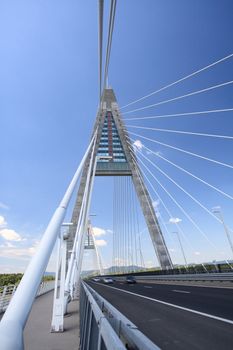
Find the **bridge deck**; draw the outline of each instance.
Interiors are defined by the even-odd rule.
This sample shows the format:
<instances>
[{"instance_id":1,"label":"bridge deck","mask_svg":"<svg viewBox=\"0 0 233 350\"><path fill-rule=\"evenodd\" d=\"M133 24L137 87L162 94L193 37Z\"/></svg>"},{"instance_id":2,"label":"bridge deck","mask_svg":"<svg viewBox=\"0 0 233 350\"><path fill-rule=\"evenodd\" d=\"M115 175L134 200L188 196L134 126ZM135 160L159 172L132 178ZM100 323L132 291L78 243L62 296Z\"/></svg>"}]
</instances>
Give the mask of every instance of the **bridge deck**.
<instances>
[{"instance_id":1,"label":"bridge deck","mask_svg":"<svg viewBox=\"0 0 233 350\"><path fill-rule=\"evenodd\" d=\"M233 350L233 294L231 288L223 288L199 287L190 285L185 286L181 286L173 284L153 283L149 281L140 282L134 285L124 283L116 280L113 285L106 285L101 282L96 283L91 281L88 284L93 288L138 327L146 336L163 350L202 350L206 349L217 350Z\"/></svg>"},{"instance_id":2,"label":"bridge deck","mask_svg":"<svg viewBox=\"0 0 233 350\"><path fill-rule=\"evenodd\" d=\"M37 298L34 303L26 326L24 332L25 350L62 350L66 349L69 350L78 349L79 343L79 324L78 309L79 305L78 301L74 301L69 304L68 309L68 313L65 319L65 331L62 333L50 333L52 312L53 292L50 292Z\"/></svg>"}]
</instances>

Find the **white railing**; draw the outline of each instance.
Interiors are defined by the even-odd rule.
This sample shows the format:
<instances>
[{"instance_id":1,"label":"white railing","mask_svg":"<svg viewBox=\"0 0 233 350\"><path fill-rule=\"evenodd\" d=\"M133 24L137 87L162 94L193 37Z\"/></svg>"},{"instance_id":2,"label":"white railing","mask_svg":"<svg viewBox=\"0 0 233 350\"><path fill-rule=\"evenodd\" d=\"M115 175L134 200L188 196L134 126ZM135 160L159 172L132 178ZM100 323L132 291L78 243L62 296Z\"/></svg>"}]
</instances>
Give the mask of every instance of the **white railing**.
<instances>
[{"instance_id":1,"label":"white railing","mask_svg":"<svg viewBox=\"0 0 233 350\"><path fill-rule=\"evenodd\" d=\"M60 235L61 227L66 214L67 208L75 189L87 158L96 138L96 134L95 133L80 163L60 203L54 213L45 231L37 251L30 262L16 290L0 323L0 338L1 350L20 350L24 349L23 332L24 328L39 287L42 278L57 240Z\"/></svg>"},{"instance_id":2,"label":"white railing","mask_svg":"<svg viewBox=\"0 0 233 350\"><path fill-rule=\"evenodd\" d=\"M128 319L113 306L88 285L82 282L81 286L80 301L80 350L120 350L126 349L149 350L159 350L160 348L151 341Z\"/></svg>"},{"instance_id":3,"label":"white railing","mask_svg":"<svg viewBox=\"0 0 233 350\"><path fill-rule=\"evenodd\" d=\"M4 312L7 308L14 293L17 287L15 286L17 285L9 285L7 286L0 286L0 313Z\"/></svg>"},{"instance_id":4,"label":"white railing","mask_svg":"<svg viewBox=\"0 0 233 350\"><path fill-rule=\"evenodd\" d=\"M37 295L37 297L42 295L54 289L54 287L55 281L53 280L51 281L46 281L41 283L38 290Z\"/></svg>"},{"instance_id":5,"label":"white railing","mask_svg":"<svg viewBox=\"0 0 233 350\"><path fill-rule=\"evenodd\" d=\"M1 313L5 312L11 300L11 299L15 292L17 288L17 285L10 285L6 286L0 286L0 313ZM41 283L38 290L37 295L37 297L46 293L54 289L54 282L53 280L51 281L46 281Z\"/></svg>"}]
</instances>

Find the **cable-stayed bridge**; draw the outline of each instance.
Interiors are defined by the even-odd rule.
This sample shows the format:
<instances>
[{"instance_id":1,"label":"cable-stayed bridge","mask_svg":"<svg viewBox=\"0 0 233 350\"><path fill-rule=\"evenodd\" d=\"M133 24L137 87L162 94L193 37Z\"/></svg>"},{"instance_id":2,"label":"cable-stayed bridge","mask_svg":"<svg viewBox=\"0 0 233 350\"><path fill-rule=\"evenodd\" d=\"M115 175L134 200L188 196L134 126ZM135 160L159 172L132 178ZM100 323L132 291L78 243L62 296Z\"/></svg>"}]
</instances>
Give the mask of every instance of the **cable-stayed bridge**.
<instances>
[{"instance_id":1,"label":"cable-stayed bridge","mask_svg":"<svg viewBox=\"0 0 233 350\"><path fill-rule=\"evenodd\" d=\"M178 137L191 137L201 143L201 139L232 143L232 134L222 134L173 128L156 127L155 120L196 117L208 118L219 114L223 116L232 114L233 108L221 108L169 114L143 116L137 115L142 111L232 86L233 80L224 81L140 107L132 106L232 59L233 54L229 54L187 75L121 107L118 104L114 89L108 85L109 67L117 1L111 0L105 59L103 66L103 33L104 1L99 0L99 107L90 141L78 167L42 238L39 249L31 261L19 285L13 289L13 295L3 316L0 327L0 343L3 350L24 349L50 349L154 349L233 349L233 314L232 307L233 255L232 230L225 222L220 206L209 208L200 196L187 187L182 174L201 184L207 196L212 192L230 202L233 198L229 187L214 183L198 173L190 170L189 163L199 162L201 168L206 163L207 175L217 167L232 171L233 165L223 160L207 156L201 146L197 152L168 141L169 137L162 141L158 134L174 135ZM95 179L99 177L112 177L114 182L112 200L113 221L112 244L112 272L107 274L91 221L91 205L94 193ZM201 209L205 215L222 228L230 254L228 258L208 264L199 259L199 265L188 262L187 249L195 253L192 243L180 224L182 220L176 217L170 208L171 202L177 207L182 216L202 239L202 243L217 254L219 248L206 230L202 219L198 221L188 207L181 202L184 194ZM36 299L38 289L49 259L56 244L58 248L54 293L48 293ZM143 220L146 232L159 266L158 272L136 272L139 268L144 270L147 251L143 251L139 220ZM85 251L93 252L98 276L84 281L81 277ZM178 268L168 244L169 239L177 241L183 264ZM181 173L178 179L173 177L173 173L165 170L163 162ZM67 223L67 211L77 191L70 221ZM167 220L175 226L176 235L171 236L167 226ZM170 150L170 157L157 150L154 144ZM171 184L183 194L179 197L171 192ZM161 178L169 180L169 186L165 186ZM185 166L177 157L185 157ZM163 207L163 211L158 211L158 203ZM136 276L127 279L128 274ZM111 210L106 207L106 215Z\"/></svg>"}]
</instances>

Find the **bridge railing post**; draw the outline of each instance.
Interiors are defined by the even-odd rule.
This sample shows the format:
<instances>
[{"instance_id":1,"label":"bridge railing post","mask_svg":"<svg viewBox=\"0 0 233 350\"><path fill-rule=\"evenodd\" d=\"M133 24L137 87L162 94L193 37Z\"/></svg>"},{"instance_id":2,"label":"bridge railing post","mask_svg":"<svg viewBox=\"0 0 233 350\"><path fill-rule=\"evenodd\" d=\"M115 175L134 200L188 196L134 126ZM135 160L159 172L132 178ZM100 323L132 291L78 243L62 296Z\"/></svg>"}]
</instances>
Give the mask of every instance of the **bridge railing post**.
<instances>
[{"instance_id":1,"label":"bridge railing post","mask_svg":"<svg viewBox=\"0 0 233 350\"><path fill-rule=\"evenodd\" d=\"M69 236L69 227L73 223L63 223L62 227L58 241L57 264L56 270L55 285L54 291L53 308L51 327L51 332L63 332L64 328L64 316L65 294L65 282L66 266L67 244L67 240Z\"/></svg>"}]
</instances>

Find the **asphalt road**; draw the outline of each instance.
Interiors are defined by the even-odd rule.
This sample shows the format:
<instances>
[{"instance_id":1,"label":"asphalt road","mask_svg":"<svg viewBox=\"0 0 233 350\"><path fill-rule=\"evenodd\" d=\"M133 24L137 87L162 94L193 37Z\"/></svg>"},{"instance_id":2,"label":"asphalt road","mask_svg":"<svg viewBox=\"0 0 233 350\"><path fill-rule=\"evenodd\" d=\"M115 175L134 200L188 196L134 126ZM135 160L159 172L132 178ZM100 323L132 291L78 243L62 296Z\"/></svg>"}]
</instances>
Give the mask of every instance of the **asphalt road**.
<instances>
[{"instance_id":1,"label":"asphalt road","mask_svg":"<svg viewBox=\"0 0 233 350\"><path fill-rule=\"evenodd\" d=\"M89 282L90 286L98 292L128 318L149 338L162 349L178 349L187 350L191 349L226 350L233 350L233 290L231 289L200 287L157 284L143 283L138 283L134 285L128 285L124 283L116 282L112 285L108 286L98 283ZM168 306L166 303L174 304ZM181 308L187 308L187 311Z\"/></svg>"}]
</instances>

